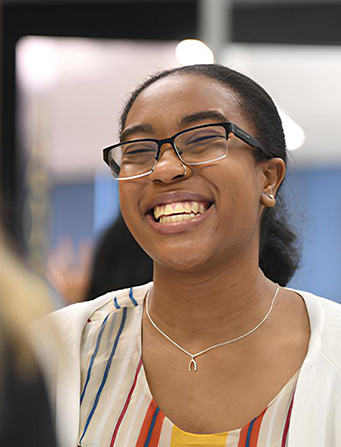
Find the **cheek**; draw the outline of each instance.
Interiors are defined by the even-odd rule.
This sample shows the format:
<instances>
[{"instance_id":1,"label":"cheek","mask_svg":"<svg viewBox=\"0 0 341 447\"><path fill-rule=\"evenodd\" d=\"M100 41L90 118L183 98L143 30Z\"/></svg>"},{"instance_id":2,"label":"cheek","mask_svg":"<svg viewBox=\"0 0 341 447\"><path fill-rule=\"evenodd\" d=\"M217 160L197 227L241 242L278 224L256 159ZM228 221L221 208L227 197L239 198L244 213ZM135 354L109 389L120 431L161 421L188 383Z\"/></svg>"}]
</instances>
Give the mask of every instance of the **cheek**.
<instances>
[{"instance_id":1,"label":"cheek","mask_svg":"<svg viewBox=\"0 0 341 447\"><path fill-rule=\"evenodd\" d=\"M245 174L240 180L238 191L238 204L235 205L239 210L239 222L241 222L241 229L244 228L247 233L251 231L252 235L257 229L260 223L261 207L258 177L251 169L246 176Z\"/></svg>"},{"instance_id":2,"label":"cheek","mask_svg":"<svg viewBox=\"0 0 341 447\"><path fill-rule=\"evenodd\" d=\"M146 232L146 227L143 215L140 208L140 198L143 197L143 187L141 179L137 182L135 184L134 181L120 182L119 187L119 195L121 212L126 224L134 238L141 247L145 250L145 239L149 236Z\"/></svg>"},{"instance_id":3,"label":"cheek","mask_svg":"<svg viewBox=\"0 0 341 447\"><path fill-rule=\"evenodd\" d=\"M258 216L260 204L259 194L259 183L257 173L253 166L247 163L234 162L233 160L230 160L229 168L217 173L217 184L220 190L219 195L222 200L221 206L222 210L226 215L226 217L231 224L235 223L242 226L251 224Z\"/></svg>"},{"instance_id":4,"label":"cheek","mask_svg":"<svg viewBox=\"0 0 341 447\"><path fill-rule=\"evenodd\" d=\"M135 185L132 180L128 182L120 182L119 187L119 195L121 211L125 222L132 236L145 252L152 258L154 241L148 232L148 226L145 225L144 217L139 208L139 200L138 198L143 196L143 192L140 184Z\"/></svg>"},{"instance_id":5,"label":"cheek","mask_svg":"<svg viewBox=\"0 0 341 447\"><path fill-rule=\"evenodd\" d=\"M123 182L123 181L119 183L119 194L120 206L122 214L127 225L132 232L134 231L135 223L139 216L138 209L138 202L133 199L138 197L137 190L138 188L131 182Z\"/></svg>"},{"instance_id":6,"label":"cheek","mask_svg":"<svg viewBox=\"0 0 341 447\"><path fill-rule=\"evenodd\" d=\"M127 189L123 182L119 182L119 196L120 208L123 215L123 216L125 215L127 199Z\"/></svg>"}]
</instances>

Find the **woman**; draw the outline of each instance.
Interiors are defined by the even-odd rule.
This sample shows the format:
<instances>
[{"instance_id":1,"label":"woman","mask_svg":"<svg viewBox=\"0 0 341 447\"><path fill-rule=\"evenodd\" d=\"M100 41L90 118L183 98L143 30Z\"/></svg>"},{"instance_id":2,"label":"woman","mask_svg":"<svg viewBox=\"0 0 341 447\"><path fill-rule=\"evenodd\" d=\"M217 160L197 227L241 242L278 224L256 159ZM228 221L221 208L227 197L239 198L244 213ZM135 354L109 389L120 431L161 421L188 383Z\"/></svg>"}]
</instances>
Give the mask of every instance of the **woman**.
<instances>
[{"instance_id":1,"label":"woman","mask_svg":"<svg viewBox=\"0 0 341 447\"><path fill-rule=\"evenodd\" d=\"M280 119L272 101L262 88L245 76L219 65L199 65L166 71L149 79L132 94L122 114L120 143L104 150L104 156L119 184L122 213L132 234L154 262L153 283L108 294L91 302L75 305L57 313L55 317L63 327L69 349L68 364L60 367L57 414L63 436L63 445L138 447L210 446L331 447L341 445L341 352L340 347L341 311L338 305L308 293L284 288L298 265L298 252L294 234L288 229L281 215L279 190L284 178L286 161L285 142Z\"/></svg>"}]
</instances>

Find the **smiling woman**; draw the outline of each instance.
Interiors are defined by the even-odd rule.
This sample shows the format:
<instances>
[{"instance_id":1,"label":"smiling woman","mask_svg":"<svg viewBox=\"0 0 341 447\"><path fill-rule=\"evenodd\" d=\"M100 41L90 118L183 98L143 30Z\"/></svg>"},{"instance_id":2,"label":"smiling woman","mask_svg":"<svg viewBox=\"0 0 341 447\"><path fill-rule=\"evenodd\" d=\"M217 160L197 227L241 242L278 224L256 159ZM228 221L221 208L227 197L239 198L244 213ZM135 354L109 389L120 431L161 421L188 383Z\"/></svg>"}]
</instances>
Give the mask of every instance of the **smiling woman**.
<instances>
[{"instance_id":1,"label":"smiling woman","mask_svg":"<svg viewBox=\"0 0 341 447\"><path fill-rule=\"evenodd\" d=\"M262 88L244 75L219 65L198 65L165 71L150 78L133 92L122 113L120 141L104 150L104 158L118 181L122 213L133 236L154 261L153 283L110 293L93 301L64 309L53 316L62 326L66 339L68 365L66 381L62 367L57 386L57 416L64 446L173 447L194 446L263 447L335 447L341 443L341 403L340 306L306 292L285 288L299 264L299 241L286 222L281 189L286 169L286 150L281 121L272 100Z\"/></svg>"}]
</instances>

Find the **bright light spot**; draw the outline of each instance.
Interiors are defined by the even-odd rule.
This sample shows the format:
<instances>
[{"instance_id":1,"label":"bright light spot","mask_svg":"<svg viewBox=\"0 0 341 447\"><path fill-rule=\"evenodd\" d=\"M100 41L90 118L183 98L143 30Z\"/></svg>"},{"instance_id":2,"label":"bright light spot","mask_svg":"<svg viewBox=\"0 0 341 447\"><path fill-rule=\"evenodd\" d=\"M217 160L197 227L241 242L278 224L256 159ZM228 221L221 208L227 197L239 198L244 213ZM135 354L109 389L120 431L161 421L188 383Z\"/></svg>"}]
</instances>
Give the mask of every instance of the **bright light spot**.
<instances>
[{"instance_id":1,"label":"bright light spot","mask_svg":"<svg viewBox=\"0 0 341 447\"><path fill-rule=\"evenodd\" d=\"M55 81L58 73L58 60L55 45L48 39L43 39L31 36L21 39L17 46L17 64L19 80L22 85L29 90L40 91L50 87Z\"/></svg>"},{"instance_id":2,"label":"bright light spot","mask_svg":"<svg viewBox=\"0 0 341 447\"><path fill-rule=\"evenodd\" d=\"M304 144L305 138L305 134L302 128L284 112L278 107L278 111L281 118L287 146L288 150L294 150L300 148Z\"/></svg>"},{"instance_id":3,"label":"bright light spot","mask_svg":"<svg viewBox=\"0 0 341 447\"><path fill-rule=\"evenodd\" d=\"M199 40L193 39L186 39L179 43L176 48L176 56L180 65L185 66L183 65L206 64L210 64L214 63L214 55L211 49L205 44Z\"/></svg>"}]
</instances>

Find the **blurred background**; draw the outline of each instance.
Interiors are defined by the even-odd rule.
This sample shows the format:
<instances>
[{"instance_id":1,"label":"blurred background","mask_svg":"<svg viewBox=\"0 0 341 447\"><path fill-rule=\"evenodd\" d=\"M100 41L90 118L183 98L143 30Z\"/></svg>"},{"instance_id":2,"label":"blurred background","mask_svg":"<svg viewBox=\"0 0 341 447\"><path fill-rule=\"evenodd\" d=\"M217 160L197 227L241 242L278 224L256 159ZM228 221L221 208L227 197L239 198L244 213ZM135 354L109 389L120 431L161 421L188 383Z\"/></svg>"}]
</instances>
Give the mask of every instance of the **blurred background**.
<instances>
[{"instance_id":1,"label":"blurred background","mask_svg":"<svg viewBox=\"0 0 341 447\"><path fill-rule=\"evenodd\" d=\"M116 142L118 137L118 117L129 92L149 74L167 68L194 63L219 62L248 75L267 90L280 109L290 154L287 180L285 186L289 209L303 244L302 266L289 285L341 302L341 141L339 135L341 119L341 0L319 0L72 0L4 0L2 16L2 146L0 162L2 201L2 219L22 254L36 273L44 276L53 263L62 265L61 256L72 258L75 266L85 274L89 273L93 247L119 215L117 184L102 160L102 148ZM63 272L62 266L59 271L50 273L54 278Z\"/></svg>"}]
</instances>

